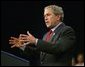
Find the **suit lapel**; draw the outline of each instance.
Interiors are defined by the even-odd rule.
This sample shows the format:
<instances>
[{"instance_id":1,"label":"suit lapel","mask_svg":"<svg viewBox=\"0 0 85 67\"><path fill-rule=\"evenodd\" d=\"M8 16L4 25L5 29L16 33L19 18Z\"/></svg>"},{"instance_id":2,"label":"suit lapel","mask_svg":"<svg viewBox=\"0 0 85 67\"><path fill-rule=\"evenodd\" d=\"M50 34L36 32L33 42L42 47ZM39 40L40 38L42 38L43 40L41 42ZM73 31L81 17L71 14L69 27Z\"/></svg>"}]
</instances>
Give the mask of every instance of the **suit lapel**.
<instances>
[{"instance_id":1,"label":"suit lapel","mask_svg":"<svg viewBox=\"0 0 85 67\"><path fill-rule=\"evenodd\" d=\"M60 35L61 31L65 25L63 22L59 27L54 30L54 34L51 39L50 41L53 42L55 42L56 39L57 41Z\"/></svg>"},{"instance_id":2,"label":"suit lapel","mask_svg":"<svg viewBox=\"0 0 85 67\"><path fill-rule=\"evenodd\" d=\"M49 41L49 42L53 42L54 39L58 39L60 32L61 31L63 26L65 26L65 24L63 22L61 25L54 30L54 33ZM47 33L46 33L43 38L43 40L45 40L47 35Z\"/></svg>"}]
</instances>

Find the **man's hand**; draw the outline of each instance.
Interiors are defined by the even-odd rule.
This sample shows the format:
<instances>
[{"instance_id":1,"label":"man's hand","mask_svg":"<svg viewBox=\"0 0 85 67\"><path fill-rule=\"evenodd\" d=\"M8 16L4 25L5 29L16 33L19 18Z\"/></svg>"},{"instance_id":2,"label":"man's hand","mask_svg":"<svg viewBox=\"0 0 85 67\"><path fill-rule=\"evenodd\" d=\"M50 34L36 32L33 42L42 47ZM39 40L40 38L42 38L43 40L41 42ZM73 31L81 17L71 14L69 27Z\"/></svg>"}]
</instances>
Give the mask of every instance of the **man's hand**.
<instances>
[{"instance_id":1,"label":"man's hand","mask_svg":"<svg viewBox=\"0 0 85 67\"><path fill-rule=\"evenodd\" d=\"M19 47L24 46L24 43L32 44L36 44L36 38L28 32L26 33L29 35L24 34L20 34L19 37L20 38L12 37L11 38L9 41L9 44L12 44L11 48L15 47Z\"/></svg>"},{"instance_id":2,"label":"man's hand","mask_svg":"<svg viewBox=\"0 0 85 67\"><path fill-rule=\"evenodd\" d=\"M20 35L20 39L24 41L25 42L30 42L28 43L35 44L36 42L36 38L28 32L26 33L29 35L21 34Z\"/></svg>"},{"instance_id":3,"label":"man's hand","mask_svg":"<svg viewBox=\"0 0 85 67\"><path fill-rule=\"evenodd\" d=\"M12 44L11 48L16 47L21 47L24 43L23 39L22 41L20 37L18 38L14 37L10 37L12 38L9 40L9 44Z\"/></svg>"}]
</instances>

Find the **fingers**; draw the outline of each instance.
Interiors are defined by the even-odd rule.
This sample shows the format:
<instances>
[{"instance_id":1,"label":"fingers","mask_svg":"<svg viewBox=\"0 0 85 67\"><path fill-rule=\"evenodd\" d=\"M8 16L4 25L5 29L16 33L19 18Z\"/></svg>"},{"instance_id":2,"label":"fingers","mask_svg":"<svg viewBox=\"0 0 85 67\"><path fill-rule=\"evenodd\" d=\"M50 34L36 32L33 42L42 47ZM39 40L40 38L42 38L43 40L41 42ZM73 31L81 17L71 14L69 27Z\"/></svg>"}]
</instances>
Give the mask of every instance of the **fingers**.
<instances>
[{"instance_id":1,"label":"fingers","mask_svg":"<svg viewBox=\"0 0 85 67\"><path fill-rule=\"evenodd\" d=\"M14 42L9 42L9 44L14 44Z\"/></svg>"},{"instance_id":2,"label":"fingers","mask_svg":"<svg viewBox=\"0 0 85 67\"><path fill-rule=\"evenodd\" d=\"M9 44L14 44L16 42L13 40L9 40Z\"/></svg>"},{"instance_id":3,"label":"fingers","mask_svg":"<svg viewBox=\"0 0 85 67\"><path fill-rule=\"evenodd\" d=\"M16 40L18 38L12 37L10 37L11 39Z\"/></svg>"},{"instance_id":4,"label":"fingers","mask_svg":"<svg viewBox=\"0 0 85 67\"><path fill-rule=\"evenodd\" d=\"M21 34L19 35L19 38L16 38L16 37L10 37L11 39L9 40L9 44L12 44L11 48L14 48L14 47L21 47L21 46L24 46L23 44L29 42L30 43L29 41L29 36L31 36L31 35L27 30L27 33L28 35L25 35L25 34ZM28 36L28 35L30 35Z\"/></svg>"},{"instance_id":5,"label":"fingers","mask_svg":"<svg viewBox=\"0 0 85 67\"><path fill-rule=\"evenodd\" d=\"M13 45L11 47L11 48L18 47L22 44L22 41L18 40L20 39L15 37L9 37L12 39L9 40L9 44Z\"/></svg>"},{"instance_id":6,"label":"fingers","mask_svg":"<svg viewBox=\"0 0 85 67\"><path fill-rule=\"evenodd\" d=\"M11 48L14 48L15 46L16 45L12 45Z\"/></svg>"},{"instance_id":7,"label":"fingers","mask_svg":"<svg viewBox=\"0 0 85 67\"><path fill-rule=\"evenodd\" d=\"M20 41L21 40L26 40L28 36L29 35L21 34L19 36Z\"/></svg>"},{"instance_id":8,"label":"fingers","mask_svg":"<svg viewBox=\"0 0 85 67\"><path fill-rule=\"evenodd\" d=\"M27 33L29 36L32 36L29 32L28 30Z\"/></svg>"},{"instance_id":9,"label":"fingers","mask_svg":"<svg viewBox=\"0 0 85 67\"><path fill-rule=\"evenodd\" d=\"M14 37L11 37L10 41L9 39L9 44L14 44L18 42L18 39Z\"/></svg>"},{"instance_id":10,"label":"fingers","mask_svg":"<svg viewBox=\"0 0 85 67\"><path fill-rule=\"evenodd\" d=\"M29 35L29 31L27 31L28 36Z\"/></svg>"},{"instance_id":11,"label":"fingers","mask_svg":"<svg viewBox=\"0 0 85 67\"><path fill-rule=\"evenodd\" d=\"M20 33L19 37L25 37L29 35L21 34Z\"/></svg>"},{"instance_id":12,"label":"fingers","mask_svg":"<svg viewBox=\"0 0 85 67\"><path fill-rule=\"evenodd\" d=\"M16 40L9 40L9 42L14 42Z\"/></svg>"},{"instance_id":13,"label":"fingers","mask_svg":"<svg viewBox=\"0 0 85 67\"><path fill-rule=\"evenodd\" d=\"M12 45L11 48L18 47L22 46L20 45L16 44L18 45Z\"/></svg>"}]
</instances>

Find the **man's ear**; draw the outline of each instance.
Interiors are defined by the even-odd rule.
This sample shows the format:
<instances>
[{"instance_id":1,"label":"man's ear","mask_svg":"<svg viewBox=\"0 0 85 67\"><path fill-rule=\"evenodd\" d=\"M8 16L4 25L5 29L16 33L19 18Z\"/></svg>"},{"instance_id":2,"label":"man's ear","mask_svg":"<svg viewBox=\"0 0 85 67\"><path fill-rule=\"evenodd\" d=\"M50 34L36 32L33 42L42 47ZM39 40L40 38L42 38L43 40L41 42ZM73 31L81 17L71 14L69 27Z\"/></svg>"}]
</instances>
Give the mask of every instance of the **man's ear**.
<instances>
[{"instance_id":1,"label":"man's ear","mask_svg":"<svg viewBox=\"0 0 85 67\"><path fill-rule=\"evenodd\" d=\"M59 20L61 19L61 15L56 15L56 19Z\"/></svg>"}]
</instances>

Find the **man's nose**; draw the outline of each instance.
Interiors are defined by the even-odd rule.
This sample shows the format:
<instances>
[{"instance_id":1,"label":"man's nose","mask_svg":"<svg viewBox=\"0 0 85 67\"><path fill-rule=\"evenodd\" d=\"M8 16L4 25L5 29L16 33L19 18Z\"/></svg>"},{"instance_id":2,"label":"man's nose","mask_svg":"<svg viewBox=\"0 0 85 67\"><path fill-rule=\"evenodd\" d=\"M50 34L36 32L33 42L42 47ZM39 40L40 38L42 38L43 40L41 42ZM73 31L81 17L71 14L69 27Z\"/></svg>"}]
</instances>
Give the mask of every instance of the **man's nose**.
<instances>
[{"instance_id":1,"label":"man's nose","mask_svg":"<svg viewBox=\"0 0 85 67\"><path fill-rule=\"evenodd\" d=\"M46 20L47 20L47 17L43 18Z\"/></svg>"}]
</instances>

